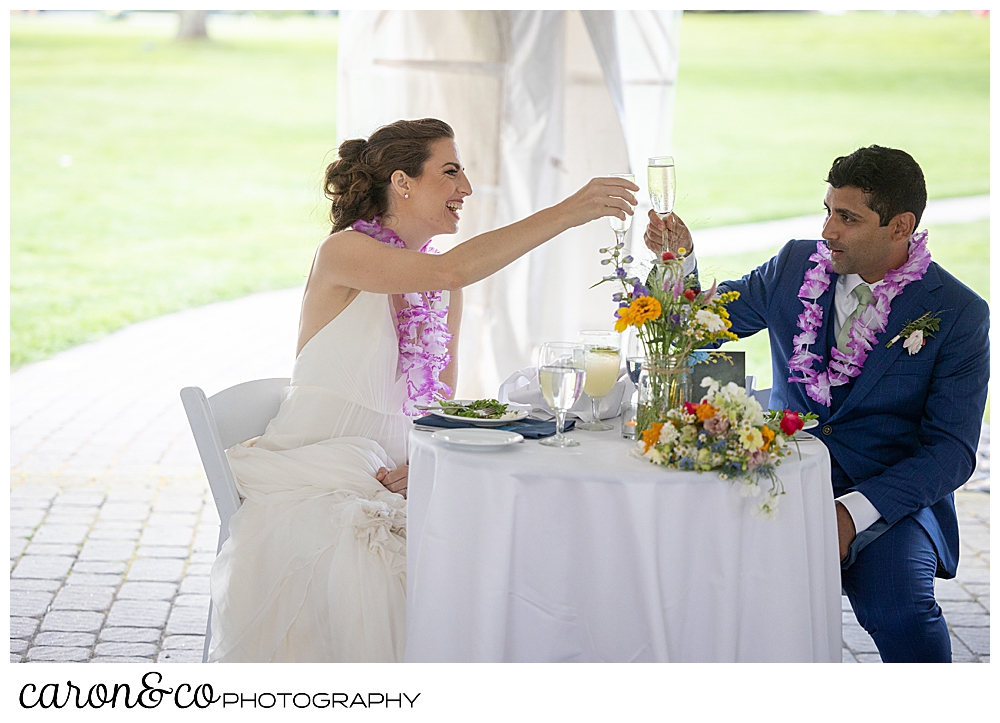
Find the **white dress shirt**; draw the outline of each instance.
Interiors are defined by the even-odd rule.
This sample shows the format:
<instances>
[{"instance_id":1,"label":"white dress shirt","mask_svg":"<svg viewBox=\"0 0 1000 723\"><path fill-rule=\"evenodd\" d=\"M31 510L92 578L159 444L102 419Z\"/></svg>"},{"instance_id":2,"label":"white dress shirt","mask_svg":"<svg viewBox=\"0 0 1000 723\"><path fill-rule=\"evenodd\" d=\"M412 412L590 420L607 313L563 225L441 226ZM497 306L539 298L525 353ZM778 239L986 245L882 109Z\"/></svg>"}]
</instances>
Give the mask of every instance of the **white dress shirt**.
<instances>
[{"instance_id":1,"label":"white dress shirt","mask_svg":"<svg viewBox=\"0 0 1000 723\"><path fill-rule=\"evenodd\" d=\"M838 336L846 320L856 309L859 303L853 292L858 285L865 283L859 274L847 274L838 276L835 288L834 307L835 311L834 326L834 339ZM869 527L881 517L880 513L863 494L857 491L851 491L835 499L847 509L851 516L858 534ZM882 281L867 285L872 289L881 285Z\"/></svg>"}]
</instances>

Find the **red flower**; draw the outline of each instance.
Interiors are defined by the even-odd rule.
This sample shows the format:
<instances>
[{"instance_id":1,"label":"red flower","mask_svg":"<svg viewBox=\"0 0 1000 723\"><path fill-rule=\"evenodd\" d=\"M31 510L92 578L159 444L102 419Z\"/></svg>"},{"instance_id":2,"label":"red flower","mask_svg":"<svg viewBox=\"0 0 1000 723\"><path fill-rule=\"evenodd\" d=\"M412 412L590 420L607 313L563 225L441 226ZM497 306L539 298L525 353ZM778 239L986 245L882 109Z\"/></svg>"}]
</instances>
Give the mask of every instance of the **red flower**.
<instances>
[{"instance_id":1,"label":"red flower","mask_svg":"<svg viewBox=\"0 0 1000 723\"><path fill-rule=\"evenodd\" d=\"M668 251L662 253L662 260L665 261L672 260L676 258L674 254Z\"/></svg>"},{"instance_id":2,"label":"red flower","mask_svg":"<svg viewBox=\"0 0 1000 723\"><path fill-rule=\"evenodd\" d=\"M697 415L697 405L691 402L685 402L683 406L684 412L687 414Z\"/></svg>"},{"instance_id":3,"label":"red flower","mask_svg":"<svg viewBox=\"0 0 1000 723\"><path fill-rule=\"evenodd\" d=\"M797 431L803 429L804 422L798 412L786 409L780 422L780 426L782 430L786 435L791 436Z\"/></svg>"},{"instance_id":4,"label":"red flower","mask_svg":"<svg viewBox=\"0 0 1000 723\"><path fill-rule=\"evenodd\" d=\"M693 289L688 289L684 291L683 296L689 301L693 302L697 294Z\"/></svg>"}]
</instances>

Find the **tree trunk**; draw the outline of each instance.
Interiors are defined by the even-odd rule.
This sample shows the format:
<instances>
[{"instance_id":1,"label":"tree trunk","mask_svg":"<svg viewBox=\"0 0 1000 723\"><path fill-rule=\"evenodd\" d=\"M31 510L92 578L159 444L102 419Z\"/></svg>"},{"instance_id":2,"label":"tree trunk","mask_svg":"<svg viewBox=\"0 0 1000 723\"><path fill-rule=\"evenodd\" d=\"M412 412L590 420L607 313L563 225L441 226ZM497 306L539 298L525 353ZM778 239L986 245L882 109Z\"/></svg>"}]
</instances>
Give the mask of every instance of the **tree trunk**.
<instances>
[{"instance_id":1,"label":"tree trunk","mask_svg":"<svg viewBox=\"0 0 1000 723\"><path fill-rule=\"evenodd\" d=\"M181 40L207 39L207 30L206 26L207 10L178 10L179 24L176 39Z\"/></svg>"}]
</instances>

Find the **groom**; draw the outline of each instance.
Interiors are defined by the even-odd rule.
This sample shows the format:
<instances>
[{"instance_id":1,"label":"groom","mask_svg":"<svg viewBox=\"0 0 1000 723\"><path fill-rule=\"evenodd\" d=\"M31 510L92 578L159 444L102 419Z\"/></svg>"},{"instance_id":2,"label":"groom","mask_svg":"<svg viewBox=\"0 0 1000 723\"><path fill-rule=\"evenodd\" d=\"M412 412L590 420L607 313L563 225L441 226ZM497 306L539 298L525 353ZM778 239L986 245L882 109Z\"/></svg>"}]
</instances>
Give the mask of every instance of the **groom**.
<instances>
[{"instance_id":1,"label":"groom","mask_svg":"<svg viewBox=\"0 0 1000 723\"><path fill-rule=\"evenodd\" d=\"M770 338L774 380L769 407L817 413L820 425L812 432L829 448L842 563L842 585L861 625L870 633L884 662L951 662L951 647L946 622L934 595L934 577L954 578L960 552L953 492L973 473L989 378L988 303L930 259L924 233L914 234L926 204L926 190L921 167L904 151L872 146L835 160L829 172L823 242L791 240L774 257L742 278L719 286L741 294L728 308L735 333L742 338L767 328ZM663 222L651 211L645 244L659 253L665 228L672 249L692 247L690 232L676 215Z\"/></svg>"}]
</instances>

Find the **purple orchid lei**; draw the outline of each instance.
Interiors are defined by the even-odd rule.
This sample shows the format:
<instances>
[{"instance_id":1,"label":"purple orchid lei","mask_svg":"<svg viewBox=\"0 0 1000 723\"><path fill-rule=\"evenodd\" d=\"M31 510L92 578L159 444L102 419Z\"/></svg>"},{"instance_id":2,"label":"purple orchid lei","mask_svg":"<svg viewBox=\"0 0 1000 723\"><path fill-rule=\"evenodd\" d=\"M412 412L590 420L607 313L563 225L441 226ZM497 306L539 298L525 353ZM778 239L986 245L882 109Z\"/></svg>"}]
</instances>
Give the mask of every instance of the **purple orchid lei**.
<instances>
[{"instance_id":1,"label":"purple orchid lei","mask_svg":"<svg viewBox=\"0 0 1000 723\"><path fill-rule=\"evenodd\" d=\"M399 349L399 369L406 378L408 398L402 411L409 417L419 417L425 413L415 408L417 404L428 405L451 394L451 388L439 380L440 373L447 367L451 359L447 346L453 337L447 324L448 305L440 305L442 297L441 291L407 293L402 295L408 305L396 314ZM381 226L378 216L370 222L359 219L350 227L394 248L405 249L406 245L392 230ZM428 242L419 251L423 253L438 253Z\"/></svg>"},{"instance_id":2,"label":"purple orchid lei","mask_svg":"<svg viewBox=\"0 0 1000 723\"><path fill-rule=\"evenodd\" d=\"M854 319L850 328L847 355L835 347L830 350L831 357L826 370L818 373L813 368L813 363L824 359L809 350L809 346L815 343L823 321L823 308L815 301L830 287L831 255L825 241L817 242L817 251L808 258L817 264L805 272L802 286L797 295L805 306L796 323L801 332L793 338L794 353L789 361L789 371L801 372L803 376L789 376L788 382L805 383L807 393L814 401L829 407L831 403L831 387L845 385L861 373L868 355L876 341L876 335L885 331L892 301L909 283L922 279L932 259L926 246L927 234L925 230L911 236L908 260L897 269L890 270L885 276L882 283L872 289L874 302L859 316Z\"/></svg>"}]
</instances>

